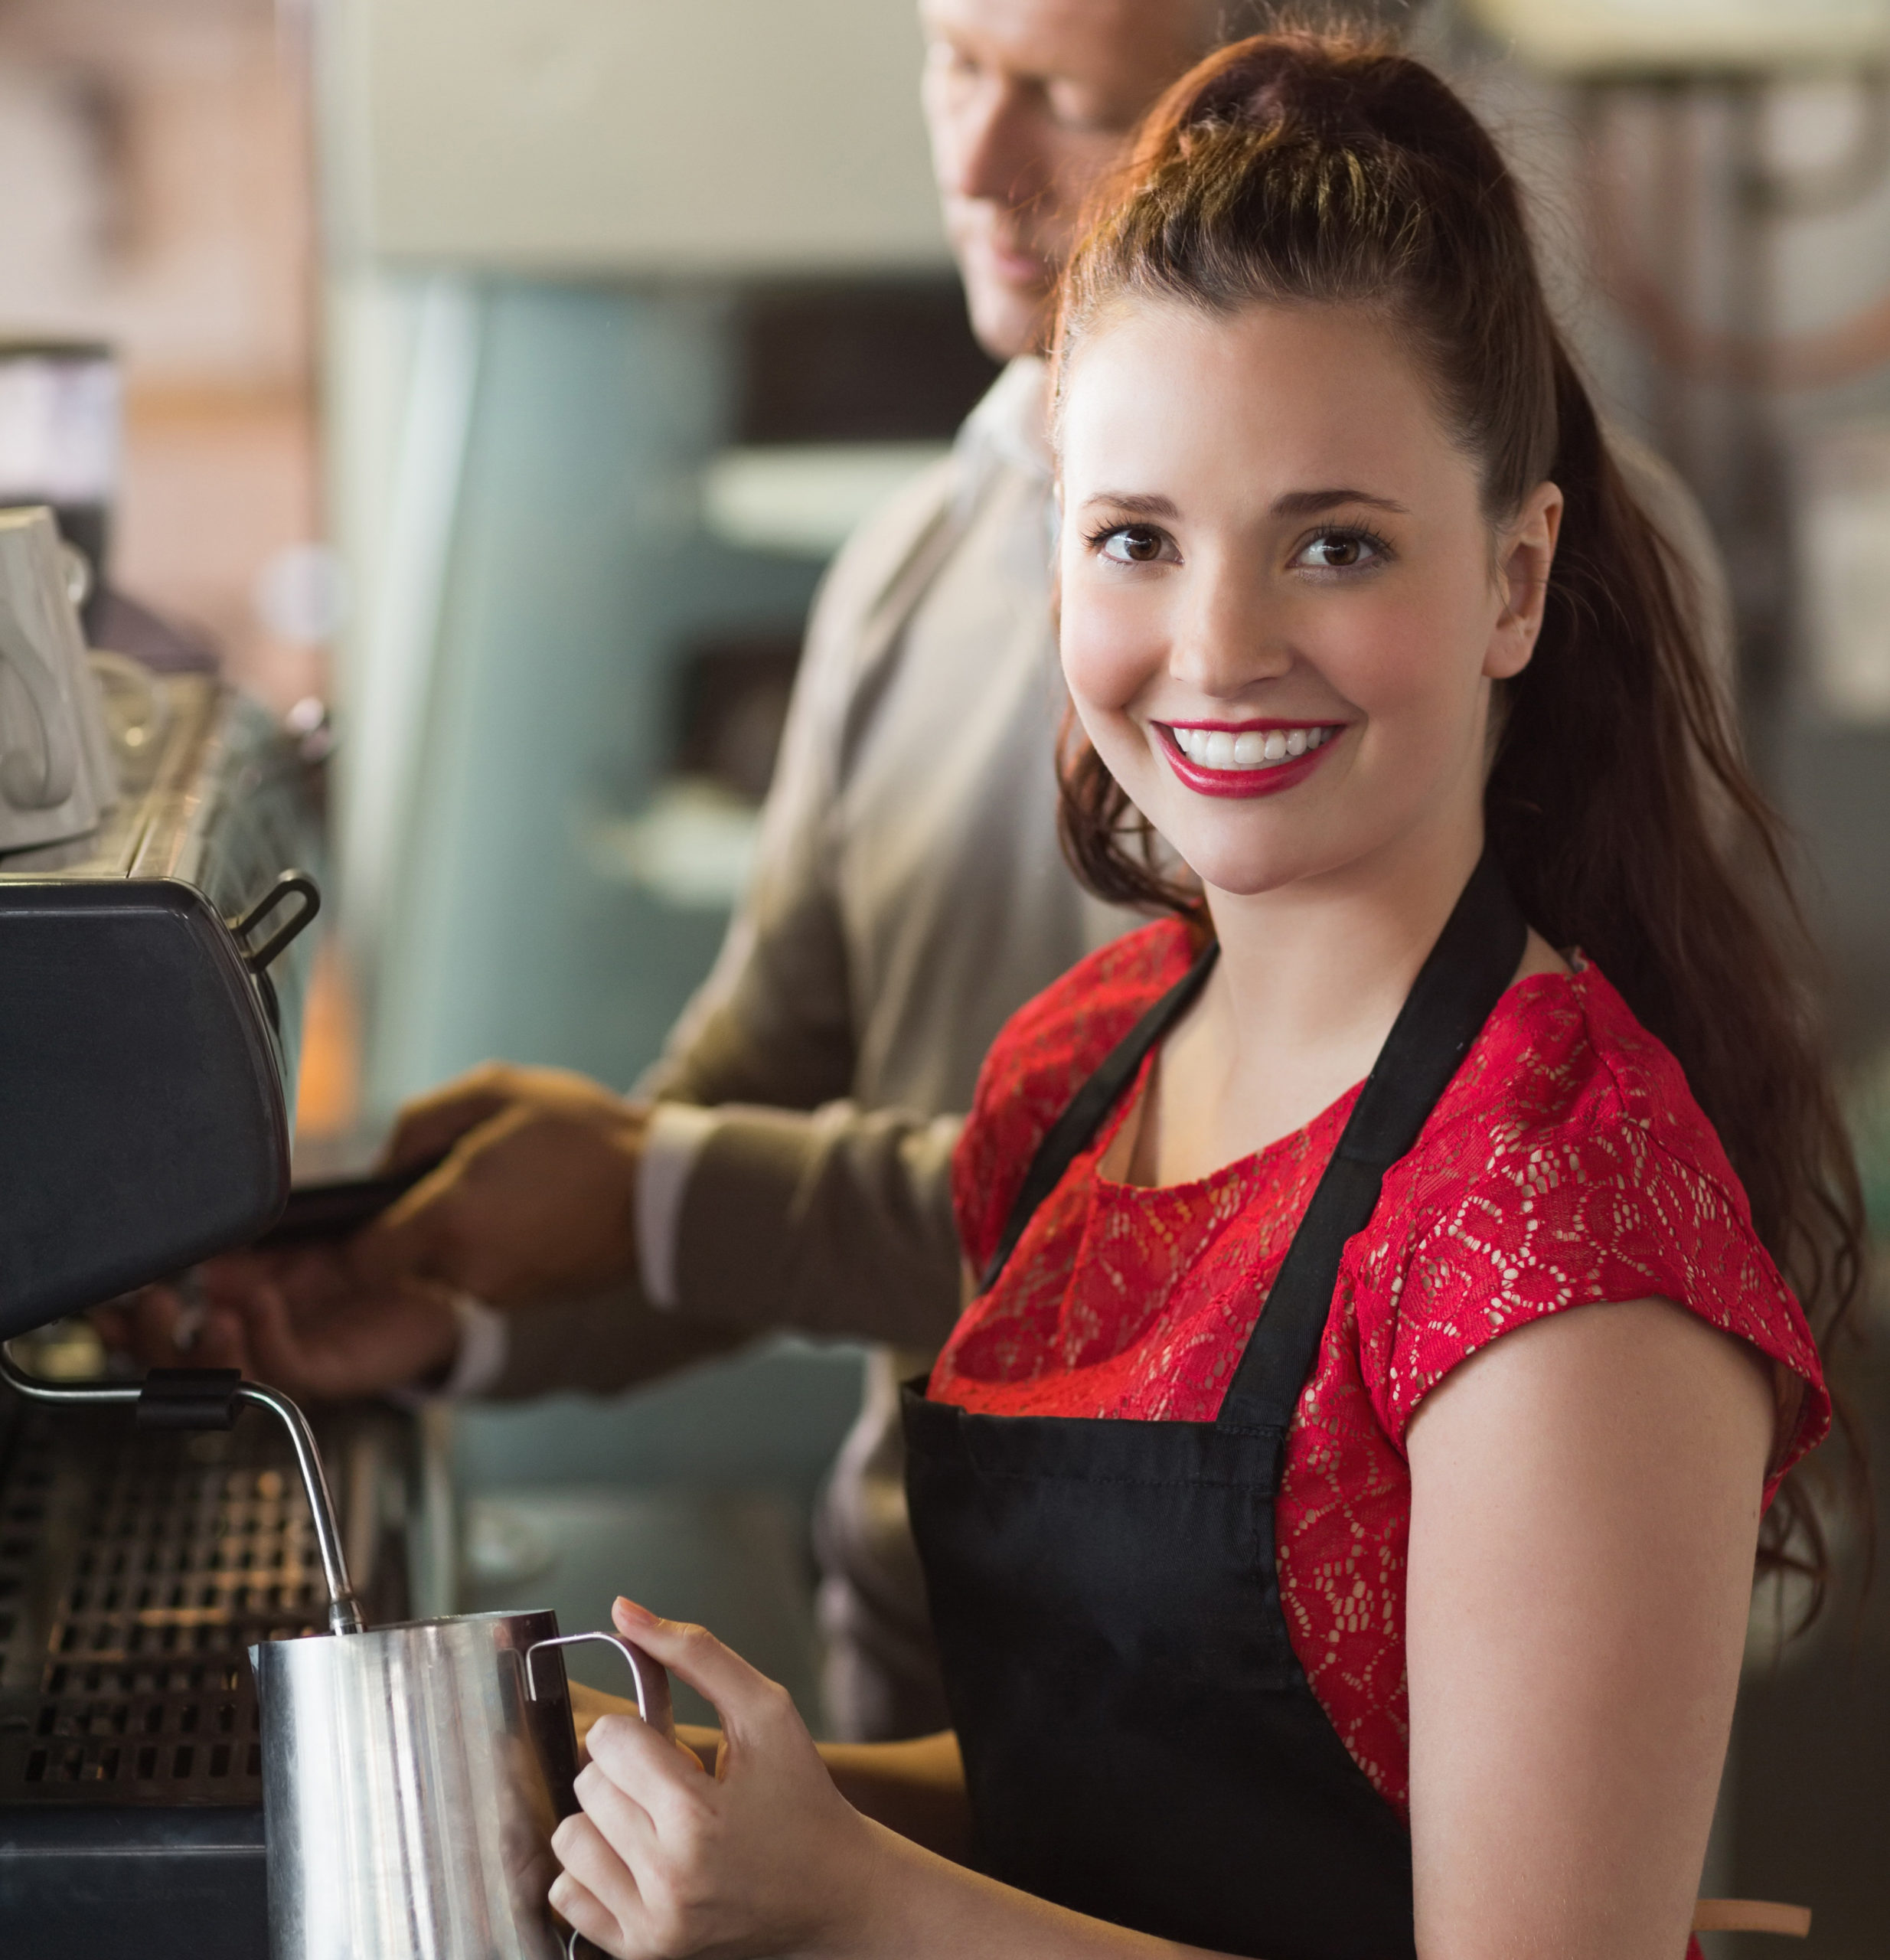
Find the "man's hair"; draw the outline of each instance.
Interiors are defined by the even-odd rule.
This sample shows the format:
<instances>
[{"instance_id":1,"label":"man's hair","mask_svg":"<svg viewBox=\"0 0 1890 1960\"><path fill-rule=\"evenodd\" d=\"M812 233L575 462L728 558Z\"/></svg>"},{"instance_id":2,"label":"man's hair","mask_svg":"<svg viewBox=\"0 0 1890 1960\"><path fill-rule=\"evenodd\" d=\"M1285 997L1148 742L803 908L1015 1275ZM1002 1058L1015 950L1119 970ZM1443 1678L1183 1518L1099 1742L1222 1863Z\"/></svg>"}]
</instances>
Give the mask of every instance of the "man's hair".
<instances>
[{"instance_id":1,"label":"man's hair","mask_svg":"<svg viewBox=\"0 0 1890 1960\"><path fill-rule=\"evenodd\" d=\"M1315 31L1342 26L1401 39L1425 5L1426 0L1194 0L1204 52L1262 33L1294 29Z\"/></svg>"}]
</instances>

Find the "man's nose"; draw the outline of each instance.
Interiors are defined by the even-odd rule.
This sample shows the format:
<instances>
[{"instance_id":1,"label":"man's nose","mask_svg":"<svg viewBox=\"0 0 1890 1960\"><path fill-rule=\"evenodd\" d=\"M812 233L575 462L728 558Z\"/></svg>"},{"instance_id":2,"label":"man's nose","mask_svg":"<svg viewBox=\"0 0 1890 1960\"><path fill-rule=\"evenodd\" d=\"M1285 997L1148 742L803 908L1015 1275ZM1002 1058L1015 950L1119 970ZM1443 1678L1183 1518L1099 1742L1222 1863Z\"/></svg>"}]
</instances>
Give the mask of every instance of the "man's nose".
<instances>
[{"instance_id":1,"label":"man's nose","mask_svg":"<svg viewBox=\"0 0 1890 1960\"><path fill-rule=\"evenodd\" d=\"M1047 175L1029 89L1006 77L991 77L963 104L955 136L945 190L951 194L1015 208L1040 197Z\"/></svg>"}]
</instances>

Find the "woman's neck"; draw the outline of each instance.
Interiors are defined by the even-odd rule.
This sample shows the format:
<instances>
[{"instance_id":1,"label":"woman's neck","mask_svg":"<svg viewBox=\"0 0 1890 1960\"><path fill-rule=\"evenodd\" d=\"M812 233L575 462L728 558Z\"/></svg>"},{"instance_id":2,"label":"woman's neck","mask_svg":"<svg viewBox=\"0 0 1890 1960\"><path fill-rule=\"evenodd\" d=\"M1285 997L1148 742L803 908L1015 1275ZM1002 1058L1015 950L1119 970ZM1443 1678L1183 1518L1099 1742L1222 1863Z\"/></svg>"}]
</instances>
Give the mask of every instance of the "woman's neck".
<instances>
[{"instance_id":1,"label":"woman's neck","mask_svg":"<svg viewBox=\"0 0 1890 1960\"><path fill-rule=\"evenodd\" d=\"M1474 822L1418 839L1330 874L1254 895L1208 894L1222 955L1198 1004L1165 1043L1144 1102L1105 1163L1105 1172L1148 1184L1190 1181L1301 1129L1369 1072L1415 978L1475 866L1483 844L1480 813Z\"/></svg>"},{"instance_id":2,"label":"woman's neck","mask_svg":"<svg viewBox=\"0 0 1890 1960\"><path fill-rule=\"evenodd\" d=\"M1224 1012L1222 1033L1236 1059L1247 1050L1276 1055L1367 1044L1374 1057L1477 861L1484 844L1480 821L1444 832L1420 835L1330 874L1252 896L1209 892L1209 905L1222 949L1215 982Z\"/></svg>"}]
</instances>

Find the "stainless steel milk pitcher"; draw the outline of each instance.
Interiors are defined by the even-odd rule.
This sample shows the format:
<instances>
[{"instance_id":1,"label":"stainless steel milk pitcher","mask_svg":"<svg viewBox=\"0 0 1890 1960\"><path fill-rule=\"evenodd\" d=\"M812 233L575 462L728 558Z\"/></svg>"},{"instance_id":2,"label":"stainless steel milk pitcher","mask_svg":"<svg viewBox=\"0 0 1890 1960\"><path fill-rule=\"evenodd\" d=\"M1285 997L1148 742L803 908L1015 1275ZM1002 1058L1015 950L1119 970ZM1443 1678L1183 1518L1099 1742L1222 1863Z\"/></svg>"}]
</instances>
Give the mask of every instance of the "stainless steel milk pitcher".
<instances>
[{"instance_id":1,"label":"stainless steel milk pitcher","mask_svg":"<svg viewBox=\"0 0 1890 1960\"><path fill-rule=\"evenodd\" d=\"M252 1651L261 1704L272 1960L560 1960L565 1952L546 1896L557 1868L548 1842L559 1819L573 1809L576 1750L567 1686L557 1649L578 1642L601 1642L625 1654L644 1717L668 1731L667 1677L637 1650L605 1633L559 1637L550 1612L478 1614L386 1627L360 1634L266 1642Z\"/></svg>"}]
</instances>

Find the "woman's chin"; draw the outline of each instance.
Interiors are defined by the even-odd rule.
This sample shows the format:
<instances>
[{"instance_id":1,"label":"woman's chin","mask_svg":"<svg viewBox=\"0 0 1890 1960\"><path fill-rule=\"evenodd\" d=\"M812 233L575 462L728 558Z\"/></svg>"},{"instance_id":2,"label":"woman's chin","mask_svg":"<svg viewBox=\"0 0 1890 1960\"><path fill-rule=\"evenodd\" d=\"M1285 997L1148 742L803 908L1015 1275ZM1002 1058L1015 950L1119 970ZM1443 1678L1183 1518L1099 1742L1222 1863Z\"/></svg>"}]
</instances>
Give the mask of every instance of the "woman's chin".
<instances>
[{"instance_id":1,"label":"woman's chin","mask_svg":"<svg viewBox=\"0 0 1890 1960\"><path fill-rule=\"evenodd\" d=\"M1296 856L1289 859L1286 854L1228 849L1225 847L1191 851L1177 845L1177 852L1203 886L1210 899L1217 896L1232 899L1255 897L1279 889L1305 874L1307 866Z\"/></svg>"}]
</instances>

